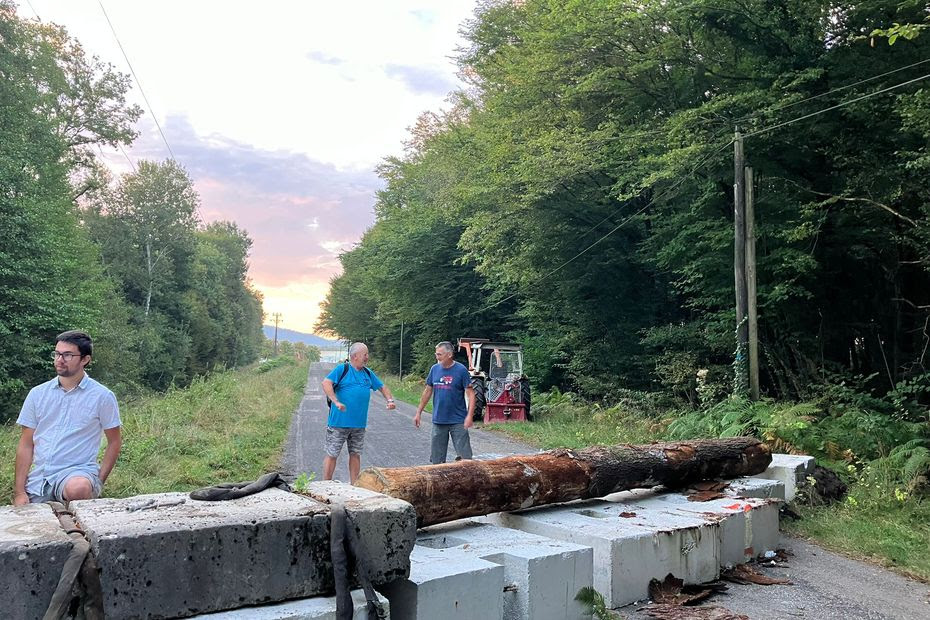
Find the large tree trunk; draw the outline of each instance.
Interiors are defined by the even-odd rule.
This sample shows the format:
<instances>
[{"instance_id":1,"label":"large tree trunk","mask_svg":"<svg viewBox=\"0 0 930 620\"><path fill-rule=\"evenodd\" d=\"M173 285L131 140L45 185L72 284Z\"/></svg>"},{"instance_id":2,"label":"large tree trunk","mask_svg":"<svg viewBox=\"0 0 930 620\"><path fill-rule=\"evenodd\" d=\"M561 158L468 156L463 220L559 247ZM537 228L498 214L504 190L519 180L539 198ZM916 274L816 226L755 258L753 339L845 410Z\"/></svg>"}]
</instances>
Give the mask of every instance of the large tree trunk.
<instances>
[{"instance_id":1,"label":"large tree trunk","mask_svg":"<svg viewBox=\"0 0 930 620\"><path fill-rule=\"evenodd\" d=\"M579 451L557 450L529 455L521 455L486 461L465 460L447 464L394 468L367 468L360 473L355 485L410 502L416 510L420 527L467 517L536 506L604 496L618 491L662 485L674 488L704 479L740 477L762 473L771 462L771 451L766 444L751 438L688 441L637 446L627 445L595 447Z\"/></svg>"}]
</instances>

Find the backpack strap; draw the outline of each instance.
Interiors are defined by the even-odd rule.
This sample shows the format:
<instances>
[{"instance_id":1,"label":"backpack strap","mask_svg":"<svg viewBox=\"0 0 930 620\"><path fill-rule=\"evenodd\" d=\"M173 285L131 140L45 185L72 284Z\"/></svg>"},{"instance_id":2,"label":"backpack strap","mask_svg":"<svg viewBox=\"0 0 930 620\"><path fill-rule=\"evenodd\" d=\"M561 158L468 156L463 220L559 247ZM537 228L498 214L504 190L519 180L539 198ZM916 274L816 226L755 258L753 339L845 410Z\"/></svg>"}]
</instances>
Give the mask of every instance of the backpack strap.
<instances>
[{"instance_id":1,"label":"backpack strap","mask_svg":"<svg viewBox=\"0 0 930 620\"><path fill-rule=\"evenodd\" d=\"M343 369L340 375L338 380L334 383L333 388L335 388L345 377L348 372L349 367L349 363L345 362L343 365ZM366 370L368 370L367 368L366 366Z\"/></svg>"}]
</instances>

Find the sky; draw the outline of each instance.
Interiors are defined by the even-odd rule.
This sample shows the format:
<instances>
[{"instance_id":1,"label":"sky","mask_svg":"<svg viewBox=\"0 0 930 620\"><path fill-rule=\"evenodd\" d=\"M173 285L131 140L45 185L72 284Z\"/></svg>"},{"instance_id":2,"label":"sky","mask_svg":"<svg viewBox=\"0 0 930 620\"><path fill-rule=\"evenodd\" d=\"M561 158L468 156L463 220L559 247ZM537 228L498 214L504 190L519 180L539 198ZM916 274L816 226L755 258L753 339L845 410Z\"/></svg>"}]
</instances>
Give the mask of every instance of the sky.
<instances>
[{"instance_id":1,"label":"sky","mask_svg":"<svg viewBox=\"0 0 930 620\"><path fill-rule=\"evenodd\" d=\"M128 75L130 70L104 14L104 9L136 75L130 100L146 109L136 128L141 136L126 150L130 159L166 160L170 155L154 121L159 124L176 159L188 171L201 198L200 212L206 222L232 219L253 238L249 276L263 296L267 324L280 312L283 327L311 333L331 278L339 273L338 253L351 248L374 221L373 208L381 182L374 169L385 157L401 155L408 131L422 112L446 109L448 94L461 86L453 58L464 42L459 33L464 22L473 16L477 0L324 0L246 2L235 0L101 0L75 0L21 0L20 16L60 24L92 54ZM119 175L131 170L122 152L103 152L106 163Z\"/></svg>"}]
</instances>

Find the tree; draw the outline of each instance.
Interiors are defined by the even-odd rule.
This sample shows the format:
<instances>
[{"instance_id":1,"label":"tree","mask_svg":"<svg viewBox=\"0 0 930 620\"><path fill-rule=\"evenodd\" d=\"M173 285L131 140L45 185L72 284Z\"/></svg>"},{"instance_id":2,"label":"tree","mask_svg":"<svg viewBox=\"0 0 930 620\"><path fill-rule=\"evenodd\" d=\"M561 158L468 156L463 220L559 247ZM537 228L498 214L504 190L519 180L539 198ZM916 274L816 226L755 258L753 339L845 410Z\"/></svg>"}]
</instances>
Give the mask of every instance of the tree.
<instances>
[{"instance_id":1,"label":"tree","mask_svg":"<svg viewBox=\"0 0 930 620\"><path fill-rule=\"evenodd\" d=\"M0 355L5 360L0 368L0 419L14 413L25 388L47 378L50 372L47 356L55 333L78 327L106 340L110 324L116 329L123 306L99 267L99 253L81 228L72 200L82 189L70 184L81 165L89 163L88 150L96 144L111 144L132 139L131 123L139 116L139 110L124 103L129 80L95 60L88 60L79 46L60 27L20 20L11 1L0 0L0 189ZM120 364L106 353L94 364L93 372L101 377Z\"/></svg>"}]
</instances>

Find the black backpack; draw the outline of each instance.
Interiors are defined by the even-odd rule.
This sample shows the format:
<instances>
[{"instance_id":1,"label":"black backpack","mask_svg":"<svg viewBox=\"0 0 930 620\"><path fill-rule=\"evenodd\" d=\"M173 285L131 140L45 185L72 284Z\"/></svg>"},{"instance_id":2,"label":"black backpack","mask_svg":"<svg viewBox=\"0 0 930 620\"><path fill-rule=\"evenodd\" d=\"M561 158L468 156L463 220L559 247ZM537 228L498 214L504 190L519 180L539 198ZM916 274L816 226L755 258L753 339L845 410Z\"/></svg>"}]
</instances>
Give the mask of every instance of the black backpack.
<instances>
[{"instance_id":1,"label":"black backpack","mask_svg":"<svg viewBox=\"0 0 930 620\"><path fill-rule=\"evenodd\" d=\"M343 368L337 381L333 383L333 388L334 394L336 388L339 384L344 378L348 372L349 366L349 362L347 361L343 363ZM331 409L332 401L327 395L326 399L327 407ZM367 367L363 367L369 377L370 382L372 378L371 372Z\"/></svg>"}]
</instances>

